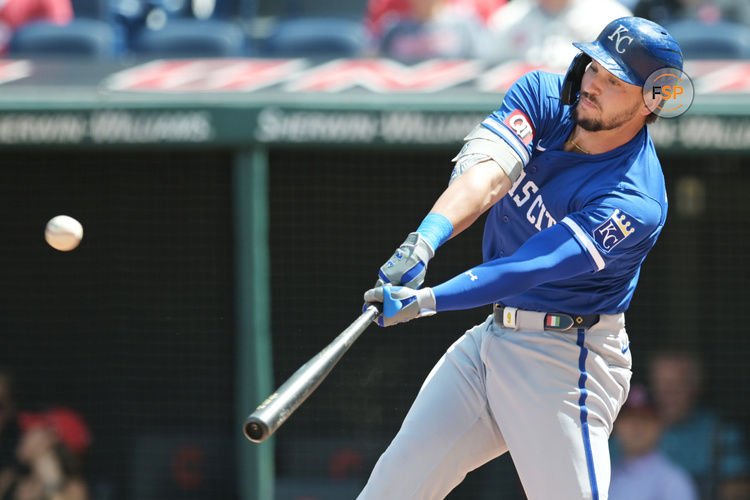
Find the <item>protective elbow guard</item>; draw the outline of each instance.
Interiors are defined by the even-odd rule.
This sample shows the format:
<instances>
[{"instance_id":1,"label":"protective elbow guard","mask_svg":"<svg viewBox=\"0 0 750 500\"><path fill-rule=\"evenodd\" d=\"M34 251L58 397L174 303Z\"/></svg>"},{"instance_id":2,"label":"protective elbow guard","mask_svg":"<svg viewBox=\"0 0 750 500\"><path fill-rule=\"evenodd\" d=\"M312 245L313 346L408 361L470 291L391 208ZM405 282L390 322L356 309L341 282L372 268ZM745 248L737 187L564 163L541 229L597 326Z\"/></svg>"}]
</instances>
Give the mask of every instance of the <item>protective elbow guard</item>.
<instances>
[{"instance_id":1,"label":"protective elbow guard","mask_svg":"<svg viewBox=\"0 0 750 500\"><path fill-rule=\"evenodd\" d=\"M513 183L518 178L523 167L523 161L507 142L496 134L480 124L475 127L464 139L465 143L461 150L452 161L456 163L451 178L451 182L476 164L489 159L494 160L503 170Z\"/></svg>"}]
</instances>

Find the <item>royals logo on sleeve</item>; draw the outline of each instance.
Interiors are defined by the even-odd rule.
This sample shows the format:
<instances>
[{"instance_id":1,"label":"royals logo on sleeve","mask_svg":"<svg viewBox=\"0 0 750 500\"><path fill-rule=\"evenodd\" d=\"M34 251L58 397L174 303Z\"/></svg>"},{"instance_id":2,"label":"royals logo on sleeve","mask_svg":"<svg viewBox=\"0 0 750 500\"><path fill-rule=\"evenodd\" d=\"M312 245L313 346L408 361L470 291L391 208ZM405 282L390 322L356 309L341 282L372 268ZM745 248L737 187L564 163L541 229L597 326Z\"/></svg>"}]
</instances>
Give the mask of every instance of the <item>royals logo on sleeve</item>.
<instances>
[{"instance_id":1,"label":"royals logo on sleeve","mask_svg":"<svg viewBox=\"0 0 750 500\"><path fill-rule=\"evenodd\" d=\"M528 146L532 141L534 134L534 130L528 117L520 110L516 109L502 122L511 129L524 145Z\"/></svg>"},{"instance_id":2,"label":"royals logo on sleeve","mask_svg":"<svg viewBox=\"0 0 750 500\"><path fill-rule=\"evenodd\" d=\"M616 208L612 215L602 224L594 230L594 239L605 251L609 251L621 242L631 234L635 232L635 228L631 224L634 218Z\"/></svg>"}]
</instances>

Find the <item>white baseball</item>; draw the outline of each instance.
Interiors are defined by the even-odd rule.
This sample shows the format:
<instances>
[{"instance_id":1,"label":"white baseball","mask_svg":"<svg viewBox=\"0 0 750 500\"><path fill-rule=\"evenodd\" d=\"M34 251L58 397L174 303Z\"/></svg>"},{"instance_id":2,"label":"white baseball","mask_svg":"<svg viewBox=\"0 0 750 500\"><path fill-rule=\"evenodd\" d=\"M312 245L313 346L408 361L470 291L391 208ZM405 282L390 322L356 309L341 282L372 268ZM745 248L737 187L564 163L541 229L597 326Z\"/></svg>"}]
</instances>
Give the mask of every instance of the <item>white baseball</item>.
<instances>
[{"instance_id":1,"label":"white baseball","mask_svg":"<svg viewBox=\"0 0 750 500\"><path fill-rule=\"evenodd\" d=\"M79 244L83 236L83 229L81 224L75 219L66 215L58 215L48 221L45 230L45 239L50 246L60 251L69 251L75 249Z\"/></svg>"}]
</instances>

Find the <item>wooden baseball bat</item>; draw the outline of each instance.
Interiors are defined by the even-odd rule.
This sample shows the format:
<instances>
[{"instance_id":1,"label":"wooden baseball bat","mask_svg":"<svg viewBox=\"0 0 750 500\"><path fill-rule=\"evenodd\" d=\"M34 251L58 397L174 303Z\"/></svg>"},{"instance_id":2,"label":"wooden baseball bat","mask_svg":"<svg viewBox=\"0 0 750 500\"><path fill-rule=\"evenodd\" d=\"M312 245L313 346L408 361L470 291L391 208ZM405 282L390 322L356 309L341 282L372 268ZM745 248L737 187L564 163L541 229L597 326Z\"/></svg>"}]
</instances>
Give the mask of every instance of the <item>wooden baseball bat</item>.
<instances>
[{"instance_id":1,"label":"wooden baseball bat","mask_svg":"<svg viewBox=\"0 0 750 500\"><path fill-rule=\"evenodd\" d=\"M274 433L287 419L315 390L326 377L347 351L377 316L380 312L379 306L371 303L362 314L322 350L302 366L248 416L244 425L244 434L251 441L260 443Z\"/></svg>"}]
</instances>

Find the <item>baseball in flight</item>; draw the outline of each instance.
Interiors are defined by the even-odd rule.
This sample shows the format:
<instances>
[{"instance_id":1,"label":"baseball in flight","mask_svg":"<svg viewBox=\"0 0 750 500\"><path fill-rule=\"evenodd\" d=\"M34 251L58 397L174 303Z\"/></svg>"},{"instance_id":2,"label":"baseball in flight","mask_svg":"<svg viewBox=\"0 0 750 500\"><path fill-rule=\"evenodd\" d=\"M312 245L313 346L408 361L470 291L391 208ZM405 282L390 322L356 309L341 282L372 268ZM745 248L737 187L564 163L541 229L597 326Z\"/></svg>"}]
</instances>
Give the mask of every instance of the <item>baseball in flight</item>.
<instances>
[{"instance_id":1,"label":"baseball in flight","mask_svg":"<svg viewBox=\"0 0 750 500\"><path fill-rule=\"evenodd\" d=\"M75 219L66 215L58 215L48 221L45 230L45 239L50 246L60 251L70 251L76 248L81 242L83 235L83 226Z\"/></svg>"}]
</instances>

